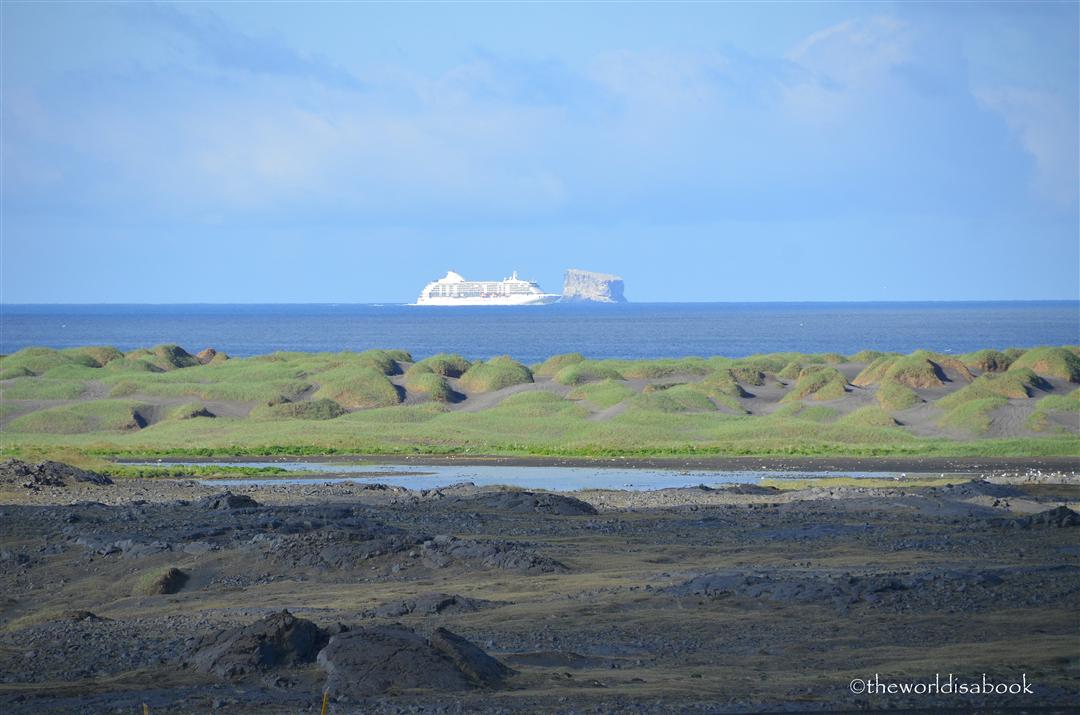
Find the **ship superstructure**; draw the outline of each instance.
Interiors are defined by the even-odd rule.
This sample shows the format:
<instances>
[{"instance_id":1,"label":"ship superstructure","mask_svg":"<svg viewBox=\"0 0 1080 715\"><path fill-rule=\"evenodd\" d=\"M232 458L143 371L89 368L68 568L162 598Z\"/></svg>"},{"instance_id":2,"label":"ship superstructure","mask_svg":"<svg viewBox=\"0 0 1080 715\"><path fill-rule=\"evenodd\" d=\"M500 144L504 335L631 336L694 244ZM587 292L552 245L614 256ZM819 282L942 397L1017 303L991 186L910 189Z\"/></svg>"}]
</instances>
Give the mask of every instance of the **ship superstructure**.
<instances>
[{"instance_id":1,"label":"ship superstructure","mask_svg":"<svg viewBox=\"0 0 1080 715\"><path fill-rule=\"evenodd\" d=\"M470 281L454 271L449 271L445 277L430 283L422 290L415 305L457 306L472 305L495 305L504 306L549 304L559 300L561 295L544 293L537 282L520 279L515 271L511 276L500 281Z\"/></svg>"}]
</instances>

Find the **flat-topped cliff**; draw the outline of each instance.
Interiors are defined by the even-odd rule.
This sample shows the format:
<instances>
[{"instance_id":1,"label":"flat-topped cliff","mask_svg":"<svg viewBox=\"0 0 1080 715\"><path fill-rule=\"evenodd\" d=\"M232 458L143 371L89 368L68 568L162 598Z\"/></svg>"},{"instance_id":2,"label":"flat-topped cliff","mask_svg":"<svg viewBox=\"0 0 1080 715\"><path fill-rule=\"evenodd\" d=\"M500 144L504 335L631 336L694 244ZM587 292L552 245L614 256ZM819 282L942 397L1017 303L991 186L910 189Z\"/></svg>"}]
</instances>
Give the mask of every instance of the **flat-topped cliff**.
<instances>
[{"instance_id":1,"label":"flat-topped cliff","mask_svg":"<svg viewBox=\"0 0 1080 715\"><path fill-rule=\"evenodd\" d=\"M570 269L565 272L564 287L562 297L562 302L626 303L623 279L619 276L576 269Z\"/></svg>"}]
</instances>

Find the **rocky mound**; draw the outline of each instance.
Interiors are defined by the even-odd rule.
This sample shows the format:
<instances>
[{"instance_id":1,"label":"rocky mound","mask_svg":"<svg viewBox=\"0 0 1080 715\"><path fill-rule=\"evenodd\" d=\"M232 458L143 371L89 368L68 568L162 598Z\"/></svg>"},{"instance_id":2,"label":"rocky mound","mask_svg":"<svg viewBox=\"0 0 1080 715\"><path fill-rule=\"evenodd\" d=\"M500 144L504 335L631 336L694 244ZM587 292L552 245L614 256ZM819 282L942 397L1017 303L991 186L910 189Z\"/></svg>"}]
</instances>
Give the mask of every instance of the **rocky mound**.
<instances>
[{"instance_id":1,"label":"rocky mound","mask_svg":"<svg viewBox=\"0 0 1080 715\"><path fill-rule=\"evenodd\" d=\"M373 609L366 610L363 614L365 618L387 617L394 618L410 614L429 615L436 615L444 613L453 613L472 612L501 605L501 602L470 598L454 594L436 593L420 594L413 599L390 602Z\"/></svg>"},{"instance_id":2,"label":"rocky mound","mask_svg":"<svg viewBox=\"0 0 1080 715\"><path fill-rule=\"evenodd\" d=\"M676 595L711 598L738 597L782 603L805 603L835 606L841 609L857 603L889 603L897 605L915 598L936 599L956 606L973 605L976 598L989 592L1003 582L1000 574L986 570L945 570L938 572L912 574L900 573L839 574L814 572L718 572L702 574L669 590Z\"/></svg>"},{"instance_id":3,"label":"rocky mound","mask_svg":"<svg viewBox=\"0 0 1080 715\"><path fill-rule=\"evenodd\" d=\"M327 672L326 691L339 700L361 698L394 690L415 689L457 691L480 687L497 688L514 672L464 638L440 628L428 639L401 625L359 629L335 635L318 655L318 663Z\"/></svg>"},{"instance_id":4,"label":"rocky mound","mask_svg":"<svg viewBox=\"0 0 1080 715\"><path fill-rule=\"evenodd\" d=\"M137 585L136 592L141 595L165 595L174 594L180 591L189 579L189 575L175 567L169 567L163 571L149 575Z\"/></svg>"},{"instance_id":5,"label":"rocky mound","mask_svg":"<svg viewBox=\"0 0 1080 715\"><path fill-rule=\"evenodd\" d=\"M593 506L581 500L571 497L552 493L524 491L506 491L454 499L452 503L473 507L520 513L537 513L569 516L586 515L597 515L597 511Z\"/></svg>"},{"instance_id":6,"label":"rocky mound","mask_svg":"<svg viewBox=\"0 0 1080 715\"><path fill-rule=\"evenodd\" d=\"M183 663L185 667L229 678L237 678L273 667L298 665L313 662L326 641L326 635L312 622L295 617L286 609L248 625L225 630L201 639L196 643L192 653Z\"/></svg>"},{"instance_id":7,"label":"rocky mound","mask_svg":"<svg viewBox=\"0 0 1080 715\"><path fill-rule=\"evenodd\" d=\"M219 494L211 495L203 498L196 502L197 506L205 509L220 510L247 509L258 508L261 504L251 497L246 495L238 495L227 491Z\"/></svg>"},{"instance_id":8,"label":"rocky mound","mask_svg":"<svg viewBox=\"0 0 1080 715\"><path fill-rule=\"evenodd\" d=\"M997 498L1019 497L1025 494L1024 490L1016 486L1007 484L999 484L983 480L972 480L965 483L954 485L950 484L943 487L932 487L927 490L929 494L936 496L945 496L951 498L963 498L981 496L987 496Z\"/></svg>"},{"instance_id":9,"label":"rocky mound","mask_svg":"<svg viewBox=\"0 0 1080 715\"><path fill-rule=\"evenodd\" d=\"M481 541L462 539L447 535L438 535L432 539L424 541L421 546L420 555L423 563L430 568L441 568L449 566L456 561L468 561L485 568L496 568L536 573L549 573L564 572L568 570L566 566L557 560L542 556L523 546L509 542Z\"/></svg>"},{"instance_id":10,"label":"rocky mound","mask_svg":"<svg viewBox=\"0 0 1080 715\"><path fill-rule=\"evenodd\" d=\"M1071 527L1080 526L1080 514L1063 505L1055 508L1032 515L1013 520L1009 523L1016 528L1027 529L1035 527Z\"/></svg>"},{"instance_id":11,"label":"rocky mound","mask_svg":"<svg viewBox=\"0 0 1080 715\"><path fill-rule=\"evenodd\" d=\"M63 463L52 461L43 461L36 464L32 464L16 459L7 459L0 462L0 483L14 484L30 489L45 487L66 487L78 482L99 485L109 485L113 483L107 476L94 472L80 469Z\"/></svg>"}]
</instances>

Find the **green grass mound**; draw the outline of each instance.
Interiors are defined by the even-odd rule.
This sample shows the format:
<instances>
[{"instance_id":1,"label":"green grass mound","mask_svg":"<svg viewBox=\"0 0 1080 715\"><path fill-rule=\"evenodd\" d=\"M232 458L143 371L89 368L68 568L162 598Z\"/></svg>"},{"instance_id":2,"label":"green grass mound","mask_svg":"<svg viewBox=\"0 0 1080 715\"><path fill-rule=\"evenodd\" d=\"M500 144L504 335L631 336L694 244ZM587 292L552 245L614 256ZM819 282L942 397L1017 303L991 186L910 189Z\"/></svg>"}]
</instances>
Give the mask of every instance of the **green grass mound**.
<instances>
[{"instance_id":1,"label":"green grass mound","mask_svg":"<svg viewBox=\"0 0 1080 715\"><path fill-rule=\"evenodd\" d=\"M853 385L861 387L871 386L880 383L883 379L886 373L901 356L890 354L883 354L875 358L851 381Z\"/></svg>"},{"instance_id":2,"label":"green grass mound","mask_svg":"<svg viewBox=\"0 0 1080 715\"><path fill-rule=\"evenodd\" d=\"M912 388L918 389L934 388L943 386L947 380L944 370L937 362L931 360L923 354L916 353L911 355L898 358L888 367L883 376L883 380L897 383Z\"/></svg>"},{"instance_id":3,"label":"green grass mound","mask_svg":"<svg viewBox=\"0 0 1080 715\"><path fill-rule=\"evenodd\" d=\"M671 413L688 412L712 412L716 410L716 406L711 399L693 386L688 384L679 384L664 388L660 386L649 386L655 389L637 395L633 399L633 405L638 409Z\"/></svg>"},{"instance_id":4,"label":"green grass mound","mask_svg":"<svg viewBox=\"0 0 1080 715\"><path fill-rule=\"evenodd\" d=\"M356 353L342 353L343 366L369 367L376 370L384 375L396 375L402 372L397 360L397 356L409 356L403 351L392 351L377 349Z\"/></svg>"},{"instance_id":5,"label":"green grass mound","mask_svg":"<svg viewBox=\"0 0 1080 715\"><path fill-rule=\"evenodd\" d=\"M883 382L877 390L875 397L882 409L890 411L898 411L910 408L923 401L915 391L905 385L894 382Z\"/></svg>"},{"instance_id":6,"label":"green grass mound","mask_svg":"<svg viewBox=\"0 0 1080 715\"><path fill-rule=\"evenodd\" d=\"M562 369L567 366L577 363L583 362L585 359L583 355L579 353L567 353L553 356L538 365L534 370L534 375L542 377L552 377Z\"/></svg>"},{"instance_id":7,"label":"green grass mound","mask_svg":"<svg viewBox=\"0 0 1080 715\"><path fill-rule=\"evenodd\" d=\"M821 367L817 369L804 370L791 390L783 397L783 401L794 401L807 399L821 401L843 398L847 391L847 381L843 374L834 368L828 367Z\"/></svg>"},{"instance_id":8,"label":"green grass mound","mask_svg":"<svg viewBox=\"0 0 1080 715\"><path fill-rule=\"evenodd\" d=\"M398 362L413 363L414 361L413 357L410 352L402 349L393 349L384 351L390 358Z\"/></svg>"},{"instance_id":9,"label":"green grass mound","mask_svg":"<svg viewBox=\"0 0 1080 715\"><path fill-rule=\"evenodd\" d=\"M1008 404L1008 399L996 396L972 400L958 405L949 410L938 420L938 424L943 427L963 430L975 434L984 434L989 430L991 423L991 412Z\"/></svg>"},{"instance_id":10,"label":"green grass mound","mask_svg":"<svg viewBox=\"0 0 1080 715\"><path fill-rule=\"evenodd\" d=\"M771 353L755 355L737 359L731 368L745 368L759 372L775 374L784 368L789 362L800 359L804 362L811 362L809 355L797 353Z\"/></svg>"},{"instance_id":11,"label":"green grass mound","mask_svg":"<svg viewBox=\"0 0 1080 715\"><path fill-rule=\"evenodd\" d=\"M82 397L88 389L84 381L34 377L20 379L3 389L3 399L20 400L73 400Z\"/></svg>"},{"instance_id":12,"label":"green grass mound","mask_svg":"<svg viewBox=\"0 0 1080 715\"><path fill-rule=\"evenodd\" d=\"M172 408L167 415L167 419L172 420L185 420L199 418L212 418L216 417L205 405L199 402L191 402Z\"/></svg>"},{"instance_id":13,"label":"green grass mound","mask_svg":"<svg viewBox=\"0 0 1080 715\"><path fill-rule=\"evenodd\" d=\"M782 405L771 413L767 419L774 423L780 423L792 419L820 424L832 422L841 414L838 410L822 405L807 405L803 402L793 401Z\"/></svg>"},{"instance_id":14,"label":"green grass mound","mask_svg":"<svg viewBox=\"0 0 1080 715\"><path fill-rule=\"evenodd\" d=\"M863 350L850 356L849 361L853 363L864 363L868 364L885 357L899 357L894 353L888 353L872 350Z\"/></svg>"},{"instance_id":15,"label":"green grass mound","mask_svg":"<svg viewBox=\"0 0 1080 715\"><path fill-rule=\"evenodd\" d=\"M122 357L107 363L105 367L108 371L116 373L125 372L160 372L163 370L148 360L134 357Z\"/></svg>"},{"instance_id":16,"label":"green grass mound","mask_svg":"<svg viewBox=\"0 0 1080 715\"><path fill-rule=\"evenodd\" d=\"M624 379L623 373L613 367L602 362L590 361L584 361L567 365L559 370L553 377L554 381L562 385L573 386L603 380L620 380Z\"/></svg>"},{"instance_id":17,"label":"green grass mound","mask_svg":"<svg viewBox=\"0 0 1080 715\"><path fill-rule=\"evenodd\" d=\"M1012 399L1025 399L1033 396L1038 392L1050 389L1050 385L1029 368L1021 368L1000 374L983 374L965 387L937 401L937 406L943 409L951 409L966 402L997 396Z\"/></svg>"},{"instance_id":18,"label":"green grass mound","mask_svg":"<svg viewBox=\"0 0 1080 715\"><path fill-rule=\"evenodd\" d=\"M123 358L124 356L122 352L111 346L87 346L89 347L72 348L64 350L62 352L73 357L78 363L97 368L103 367L114 360Z\"/></svg>"},{"instance_id":19,"label":"green grass mound","mask_svg":"<svg viewBox=\"0 0 1080 715\"><path fill-rule=\"evenodd\" d=\"M702 380L689 384L689 388L706 396L718 407L722 407L737 413L744 414L748 412L738 398L748 398L752 396L743 389L735 379L730 370L720 370L705 376Z\"/></svg>"},{"instance_id":20,"label":"green grass mound","mask_svg":"<svg viewBox=\"0 0 1080 715\"><path fill-rule=\"evenodd\" d=\"M190 367L200 366L198 359L179 346L172 344L162 344L149 349L139 349L126 353L125 358L143 360L164 371L168 371Z\"/></svg>"},{"instance_id":21,"label":"green grass mound","mask_svg":"<svg viewBox=\"0 0 1080 715\"><path fill-rule=\"evenodd\" d=\"M25 367L19 366L11 367L0 368L0 380L6 380L15 379L21 377L32 377L35 373Z\"/></svg>"},{"instance_id":22,"label":"green grass mound","mask_svg":"<svg viewBox=\"0 0 1080 715\"><path fill-rule=\"evenodd\" d=\"M252 411L252 417L282 420L292 419L309 420L325 420L334 419L348 413L338 402L330 399L322 398L301 402L289 402L259 407Z\"/></svg>"},{"instance_id":23,"label":"green grass mound","mask_svg":"<svg viewBox=\"0 0 1080 715\"><path fill-rule=\"evenodd\" d=\"M702 358L683 358L681 359L662 359L642 361L631 361L619 370L625 379L659 379L682 375L703 375L708 373L712 370Z\"/></svg>"},{"instance_id":24,"label":"green grass mound","mask_svg":"<svg viewBox=\"0 0 1080 715\"><path fill-rule=\"evenodd\" d=\"M792 361L787 364L777 375L778 378L786 380L797 380L802 371L804 366L800 361Z\"/></svg>"},{"instance_id":25,"label":"green grass mound","mask_svg":"<svg viewBox=\"0 0 1080 715\"><path fill-rule=\"evenodd\" d=\"M587 412L577 405L550 392L539 390L510 395L498 405L485 413L473 413L481 419L489 418L502 425L502 420L514 420L528 418L549 417L573 415L579 417L587 416Z\"/></svg>"},{"instance_id":26,"label":"green grass mound","mask_svg":"<svg viewBox=\"0 0 1080 715\"><path fill-rule=\"evenodd\" d=\"M588 383L577 387L567 395L567 399L574 400L583 400L601 408L609 408L635 396L637 393L623 382L612 379L607 379L599 382Z\"/></svg>"},{"instance_id":27,"label":"green grass mound","mask_svg":"<svg viewBox=\"0 0 1080 715\"><path fill-rule=\"evenodd\" d=\"M1014 359L1002 351L990 349L986 349L963 355L959 358L967 367L979 370L981 372L1001 372L1007 370Z\"/></svg>"},{"instance_id":28,"label":"green grass mound","mask_svg":"<svg viewBox=\"0 0 1080 715\"><path fill-rule=\"evenodd\" d=\"M423 366L417 369L415 365L406 372L405 387L408 392L425 395L434 400L447 403L455 401L458 396L451 388L444 377Z\"/></svg>"},{"instance_id":29,"label":"green grass mound","mask_svg":"<svg viewBox=\"0 0 1080 715\"><path fill-rule=\"evenodd\" d=\"M1069 412L1080 412L1080 387L1067 394L1063 395L1049 395L1039 400L1036 404L1037 410L1047 410Z\"/></svg>"},{"instance_id":30,"label":"green grass mound","mask_svg":"<svg viewBox=\"0 0 1080 715\"><path fill-rule=\"evenodd\" d=\"M489 392L520 384L533 382L532 372L524 365L507 356L498 356L487 361L474 363L462 376L459 383L462 388L471 392Z\"/></svg>"},{"instance_id":31,"label":"green grass mound","mask_svg":"<svg viewBox=\"0 0 1080 715\"><path fill-rule=\"evenodd\" d=\"M401 402L401 395L385 374L375 367L368 365L336 367L317 375L316 379L320 386L313 398L332 400L347 409L368 409L396 405Z\"/></svg>"},{"instance_id":32,"label":"green grass mound","mask_svg":"<svg viewBox=\"0 0 1080 715\"><path fill-rule=\"evenodd\" d=\"M1009 371L1028 368L1038 374L1066 380L1075 383L1080 382L1080 358L1070 350L1060 347L1042 347L1028 350L1016 359L1009 367Z\"/></svg>"},{"instance_id":33,"label":"green grass mound","mask_svg":"<svg viewBox=\"0 0 1080 715\"><path fill-rule=\"evenodd\" d=\"M766 376L762 370L755 366L739 365L737 364L729 368L730 375L740 383L752 386L759 386L764 385Z\"/></svg>"},{"instance_id":34,"label":"green grass mound","mask_svg":"<svg viewBox=\"0 0 1080 715\"><path fill-rule=\"evenodd\" d=\"M0 369L5 371L12 370L19 370L24 375L41 375L55 368L70 365L80 365L86 367L98 367L97 362L89 356L78 352L69 350L61 351L49 348L31 347L16 352L3 358L0 362Z\"/></svg>"},{"instance_id":35,"label":"green grass mound","mask_svg":"<svg viewBox=\"0 0 1080 715\"><path fill-rule=\"evenodd\" d=\"M878 427L896 427L898 423L886 410L881 407L873 405L868 405L857 409L842 417L838 422L844 425Z\"/></svg>"},{"instance_id":36,"label":"green grass mound","mask_svg":"<svg viewBox=\"0 0 1080 715\"><path fill-rule=\"evenodd\" d=\"M102 369L79 364L60 365L47 371L40 377L49 379L72 380L95 380L102 376Z\"/></svg>"},{"instance_id":37,"label":"green grass mound","mask_svg":"<svg viewBox=\"0 0 1080 715\"><path fill-rule=\"evenodd\" d=\"M456 354L448 354L442 353L427 358L416 364L422 365L430 369L433 373L446 377L460 377L470 368L471 364L468 360L461 356Z\"/></svg>"},{"instance_id":38,"label":"green grass mound","mask_svg":"<svg viewBox=\"0 0 1080 715\"><path fill-rule=\"evenodd\" d=\"M147 422L142 413L148 409L145 405L129 401L117 400L100 400L51 408L30 413L12 420L6 427L6 431L14 433L65 434L78 434L96 432L119 432L136 430L146 426Z\"/></svg>"}]
</instances>

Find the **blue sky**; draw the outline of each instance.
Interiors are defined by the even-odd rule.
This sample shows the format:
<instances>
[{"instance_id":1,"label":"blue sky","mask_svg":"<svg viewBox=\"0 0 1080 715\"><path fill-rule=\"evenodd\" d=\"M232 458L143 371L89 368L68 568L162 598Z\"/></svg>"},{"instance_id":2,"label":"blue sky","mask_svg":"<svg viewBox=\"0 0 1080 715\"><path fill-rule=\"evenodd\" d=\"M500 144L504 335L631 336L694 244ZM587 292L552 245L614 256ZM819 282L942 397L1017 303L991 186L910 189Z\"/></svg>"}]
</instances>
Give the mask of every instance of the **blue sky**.
<instances>
[{"instance_id":1,"label":"blue sky","mask_svg":"<svg viewBox=\"0 0 1080 715\"><path fill-rule=\"evenodd\" d=\"M557 291L564 268L578 267L622 274L632 301L1074 299L1080 295L1078 3L308 4L212 3L132 4L4 2L2 12L2 162L0 300L7 302L353 302L413 300L423 284L451 268L472 278L502 277L515 269Z\"/></svg>"}]
</instances>

